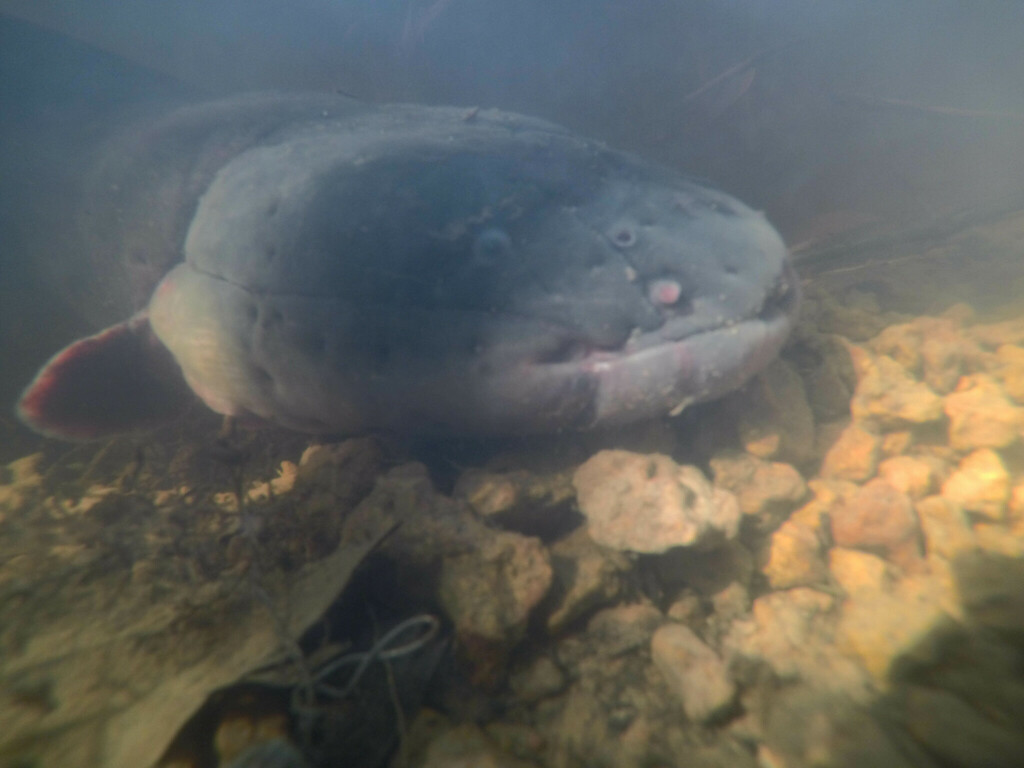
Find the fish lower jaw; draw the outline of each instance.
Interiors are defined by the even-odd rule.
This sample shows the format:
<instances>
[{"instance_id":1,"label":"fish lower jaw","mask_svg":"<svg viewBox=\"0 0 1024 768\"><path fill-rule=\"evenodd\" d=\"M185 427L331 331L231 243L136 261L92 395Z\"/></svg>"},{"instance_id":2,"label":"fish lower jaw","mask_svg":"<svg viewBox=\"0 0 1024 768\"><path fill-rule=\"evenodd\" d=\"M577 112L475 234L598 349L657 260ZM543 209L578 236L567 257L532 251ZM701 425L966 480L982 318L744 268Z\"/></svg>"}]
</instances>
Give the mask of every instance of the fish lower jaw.
<instances>
[{"instance_id":1,"label":"fish lower jaw","mask_svg":"<svg viewBox=\"0 0 1024 768\"><path fill-rule=\"evenodd\" d=\"M634 351L615 354L604 351L591 354L580 363L581 371L596 382L593 415L594 423L605 425L621 424L664 415L677 415L690 405L719 397L741 386L775 357L785 342L793 325L793 317L781 312L776 313L697 334L678 341L665 342Z\"/></svg>"}]
</instances>

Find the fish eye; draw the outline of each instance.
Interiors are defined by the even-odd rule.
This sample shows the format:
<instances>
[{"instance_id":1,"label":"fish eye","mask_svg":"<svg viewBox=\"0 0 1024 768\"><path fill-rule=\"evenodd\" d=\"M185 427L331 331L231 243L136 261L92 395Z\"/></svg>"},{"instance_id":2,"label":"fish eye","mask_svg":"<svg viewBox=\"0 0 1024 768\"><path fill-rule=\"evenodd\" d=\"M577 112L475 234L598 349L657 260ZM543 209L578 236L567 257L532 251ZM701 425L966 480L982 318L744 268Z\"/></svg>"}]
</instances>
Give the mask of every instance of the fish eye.
<instances>
[{"instance_id":1,"label":"fish eye","mask_svg":"<svg viewBox=\"0 0 1024 768\"><path fill-rule=\"evenodd\" d=\"M637 240L637 235L635 230L631 225L623 223L616 226L612 229L610 238L615 245L621 248L628 248L634 245Z\"/></svg>"},{"instance_id":2,"label":"fish eye","mask_svg":"<svg viewBox=\"0 0 1024 768\"><path fill-rule=\"evenodd\" d=\"M497 228L489 228L479 233L472 246L474 261L481 266L493 266L501 259L510 256L513 250L511 238L504 230Z\"/></svg>"}]
</instances>

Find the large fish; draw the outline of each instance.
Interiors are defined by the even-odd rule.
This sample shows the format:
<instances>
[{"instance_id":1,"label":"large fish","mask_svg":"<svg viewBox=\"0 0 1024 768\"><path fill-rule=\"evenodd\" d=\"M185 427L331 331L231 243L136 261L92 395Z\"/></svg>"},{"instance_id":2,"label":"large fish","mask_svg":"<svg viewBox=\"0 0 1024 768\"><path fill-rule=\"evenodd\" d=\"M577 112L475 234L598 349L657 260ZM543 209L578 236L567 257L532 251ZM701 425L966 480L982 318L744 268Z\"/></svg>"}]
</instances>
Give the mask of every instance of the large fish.
<instances>
[{"instance_id":1,"label":"large fish","mask_svg":"<svg viewBox=\"0 0 1024 768\"><path fill-rule=\"evenodd\" d=\"M624 423L670 413L735 389L776 355L793 326L799 290L781 238L763 216L724 193L539 120L499 111L400 105L365 105L340 97L262 95L187 107L114 140L104 178L117 200L108 204L127 261L161 273L147 305L129 320L69 346L49 361L22 396L17 411L28 425L48 435L82 440L151 424L179 408L189 388L216 412L313 433L353 434L376 430L443 435L540 433Z\"/></svg>"}]
</instances>

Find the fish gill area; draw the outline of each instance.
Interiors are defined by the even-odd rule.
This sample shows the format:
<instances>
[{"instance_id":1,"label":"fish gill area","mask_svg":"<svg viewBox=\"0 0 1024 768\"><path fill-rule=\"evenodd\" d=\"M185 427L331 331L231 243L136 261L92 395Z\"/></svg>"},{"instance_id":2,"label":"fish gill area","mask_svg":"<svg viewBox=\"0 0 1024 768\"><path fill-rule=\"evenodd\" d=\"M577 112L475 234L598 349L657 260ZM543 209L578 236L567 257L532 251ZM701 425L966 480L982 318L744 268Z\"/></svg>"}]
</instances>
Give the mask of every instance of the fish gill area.
<instances>
[{"instance_id":1,"label":"fish gill area","mask_svg":"<svg viewBox=\"0 0 1024 768\"><path fill-rule=\"evenodd\" d=\"M327 443L275 430L222 432L202 409L156 435L71 446L33 441L7 421L0 425L4 466L0 471L0 647L0 764L7 766L157 766L161 768L364 767L610 768L866 766L927 768L1017 766L1024 752L1024 307L979 296L1022 296L1024 217L1014 215L968 229L934 248L845 265L838 260L805 279L803 319L780 358L738 393L667 419L609 433L488 444L422 443L367 437Z\"/></svg>"}]
</instances>

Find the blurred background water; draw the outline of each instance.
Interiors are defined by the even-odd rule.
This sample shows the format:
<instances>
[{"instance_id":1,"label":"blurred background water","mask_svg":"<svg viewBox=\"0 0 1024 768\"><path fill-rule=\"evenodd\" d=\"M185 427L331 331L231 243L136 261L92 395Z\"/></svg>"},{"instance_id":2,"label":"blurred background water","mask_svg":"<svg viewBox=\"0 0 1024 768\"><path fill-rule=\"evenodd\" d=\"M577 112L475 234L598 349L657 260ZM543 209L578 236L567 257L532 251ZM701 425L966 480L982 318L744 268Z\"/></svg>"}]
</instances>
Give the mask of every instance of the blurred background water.
<instances>
[{"instance_id":1,"label":"blurred background water","mask_svg":"<svg viewBox=\"0 0 1024 768\"><path fill-rule=\"evenodd\" d=\"M499 108L542 117L719 186L766 213L787 240L808 290L807 327L784 359L803 376L816 426L806 454L759 453L755 441L736 441L736 420L678 423L658 438L626 436L566 450L577 464L596 448L630 443L708 467L717 450L730 447L796 466L805 479L875 483L880 459L908 456L931 467L924 492L885 480L912 499L954 498L949 529L971 539L962 549L938 542L934 517L916 507L913 537L936 582L959 580L961 602L942 603L948 596L884 544L846 543L828 521L810 526L820 572L775 582L766 565L782 515L747 536L741 607L688 572L638 558L604 568L631 573L614 597L595 598L595 605L655 603L664 616L612 617L611 625L669 620L691 627L721 656L732 654L736 701L692 731L629 757L639 765L675 765L668 744L711 742L705 764L1007 766L1024 763L1020 745L1019 545L1024 494L1018 415L1024 396L1009 369L1024 336L998 321L1020 322L1024 281L1024 4L946 0L557 0L291 0L73 1L0 0L0 404L0 461L6 464L41 449L43 463L5 471L0 533L7 564L0 623L21 628L0 650L8 658L4 681L22 686L0 704L26 736L0 746L0 765L99 765L77 741L64 758L32 758L27 743L73 729L64 701L18 661L44 614L23 608L43 603L38 573L10 565L52 555L50 534L14 535L11 527L61 496L79 510L95 481L121 492L126 474L152 472L150 492L172 477L207 478L210 497L272 478L283 458L297 462L305 441L293 435L267 432L237 470L234 453L206 454L217 424L202 420L197 433L175 434L179 453L144 438L103 448L59 448L17 425L9 408L41 362L67 342L126 316L135 307L106 239L104 212L81 206L89 149L120 127L163 106L253 90L338 92L371 103L405 102ZM825 739L825 757L791 743L817 705L802 693L770 694L728 648L728 620L749 621L750 599L788 593L804 613L819 598L791 592L812 585L823 595L853 594L827 553L838 549L877 554L890 586L843 614L845 650L871 673L854 685L858 706L871 699L897 751L866 757ZM525 668L551 650L568 682L546 694L512 695L494 681L461 709L435 694L432 710L481 728L528 709L526 741L542 732L543 700L596 677L565 643L597 608L587 608L573 624L537 630L511 644ZM946 400L931 421L898 429L864 405L875 358L893 359ZM603 737L629 731L620 700L600 711L612 725L574 734L593 748L509 746L511 730L491 729L488 743L505 745L492 765L592 765ZM993 391L975 375L993 376L1001 390L969 413L985 413L1010 430L1010 437L966 437L949 428L962 413L947 399L959 391ZM942 605L941 618L966 622L947 633L923 611L919 637L872 645L856 616L897 634L890 620L913 605ZM962 497L950 479L993 457L976 451L994 453L1006 487L997 501ZM75 547L114 546L122 515L137 514L135 490L73 542ZM548 528L533 521L511 523L512 529L542 538L549 559L582 562L553 548L580 522L572 515ZM836 334L870 351L828 379L822 372L833 359L816 334ZM224 543L223 519L205 516L211 539L174 547L174 563ZM558 474L542 446L504 469ZM457 486L466 451L431 476L446 496ZM857 489L818 486L799 501L825 507ZM874 460L858 466L849 418L868 433ZM581 634L595 655L615 641L649 654L648 635L635 643ZM920 692L950 690L935 668L942 668L968 713ZM145 531L137 531L120 568L146 561ZM967 553L1007 558L946 568L931 561ZM396 617L444 599L393 599ZM53 587L53 606L77 595L70 580ZM755 692L785 712L773 721L757 709ZM273 694L241 712L287 709ZM1004 602L1004 613L970 614L988 599ZM829 405L824 380L849 384ZM897 696L879 677L919 686ZM675 728L658 714L645 726L662 734ZM300 519L319 532L320 511L306 509ZM928 363L927 342L941 346L943 363ZM668 586L661 605L648 583L659 578ZM977 740L971 748L943 736L943 729ZM897 389L903 379L883 377L869 386ZM888 663L913 667L908 677L890 676ZM699 621L679 605L693 595ZM384 472L376 463L355 486ZM841 704L834 719L862 717L851 713ZM440 677L464 682L442 663ZM419 765L456 764L423 756ZM861 410L846 408L859 391ZM843 433L842 451L826 458ZM839 601L819 610L841 614ZM879 338L886 325L905 329ZM421 695L408 698L410 718Z\"/></svg>"}]
</instances>

